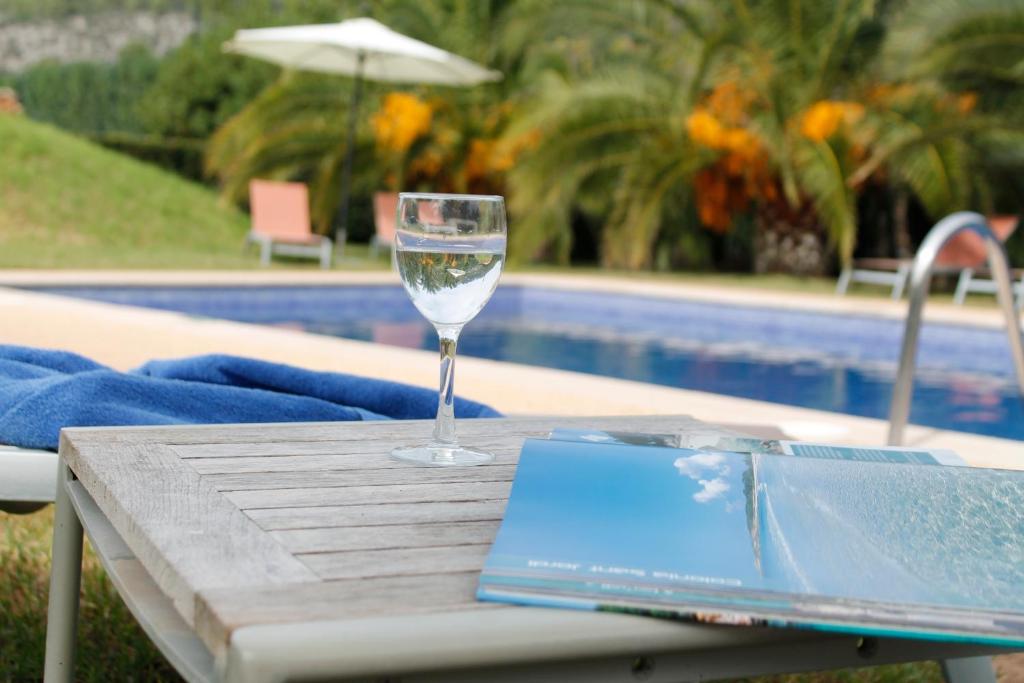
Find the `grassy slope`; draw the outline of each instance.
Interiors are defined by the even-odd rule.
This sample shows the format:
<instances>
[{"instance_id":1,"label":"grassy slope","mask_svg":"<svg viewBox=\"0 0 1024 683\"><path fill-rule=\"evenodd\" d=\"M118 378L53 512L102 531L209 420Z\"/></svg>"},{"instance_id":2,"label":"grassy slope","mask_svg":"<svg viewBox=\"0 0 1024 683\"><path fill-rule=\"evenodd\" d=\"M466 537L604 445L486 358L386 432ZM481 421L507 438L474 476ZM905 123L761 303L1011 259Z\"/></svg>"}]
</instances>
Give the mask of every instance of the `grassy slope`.
<instances>
[{"instance_id":1,"label":"grassy slope","mask_svg":"<svg viewBox=\"0 0 1024 683\"><path fill-rule=\"evenodd\" d=\"M243 212L219 203L214 193L206 188L53 128L21 117L0 115L0 267L240 267L254 265L254 256L243 254L242 245L248 222Z\"/></svg>"}]
</instances>

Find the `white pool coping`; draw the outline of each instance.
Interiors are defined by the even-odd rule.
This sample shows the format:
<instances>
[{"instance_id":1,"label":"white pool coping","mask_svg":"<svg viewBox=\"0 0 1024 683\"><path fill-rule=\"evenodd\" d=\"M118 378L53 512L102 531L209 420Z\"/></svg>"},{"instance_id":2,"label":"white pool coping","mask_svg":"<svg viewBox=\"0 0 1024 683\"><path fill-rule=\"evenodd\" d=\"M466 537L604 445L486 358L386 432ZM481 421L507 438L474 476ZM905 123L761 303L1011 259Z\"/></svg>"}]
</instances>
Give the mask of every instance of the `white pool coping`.
<instances>
[{"instance_id":1,"label":"white pool coping","mask_svg":"<svg viewBox=\"0 0 1024 683\"><path fill-rule=\"evenodd\" d=\"M230 353L321 370L348 372L435 387L438 370L434 353L235 322L194 318L177 313L95 302L1 287L51 285L380 284L397 283L396 277L386 272L244 271L240 272L68 271L5 271L0 274L0 342L74 351L119 369L129 369L150 360L208 353ZM709 422L751 428L767 433L777 429L796 439L870 445L884 444L887 424L880 420L551 369L465 357L459 359L455 390L461 395L483 401L506 413L584 415L687 414ZM502 283L618 293L902 318L904 304L882 300L656 282L611 277L510 274ZM954 449L975 465L1024 468L1024 442L914 426L907 431L907 445ZM929 304L928 318L935 321L991 327L1000 325L998 310Z\"/></svg>"}]
</instances>

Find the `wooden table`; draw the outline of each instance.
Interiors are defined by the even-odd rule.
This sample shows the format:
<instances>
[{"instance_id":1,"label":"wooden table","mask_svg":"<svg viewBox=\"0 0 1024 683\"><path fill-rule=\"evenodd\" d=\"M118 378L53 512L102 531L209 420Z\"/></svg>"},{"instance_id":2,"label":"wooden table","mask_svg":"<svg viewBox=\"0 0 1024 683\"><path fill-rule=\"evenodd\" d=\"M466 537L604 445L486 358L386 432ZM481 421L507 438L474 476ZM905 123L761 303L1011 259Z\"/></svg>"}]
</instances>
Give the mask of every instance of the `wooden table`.
<instances>
[{"instance_id":1,"label":"wooden table","mask_svg":"<svg viewBox=\"0 0 1024 683\"><path fill-rule=\"evenodd\" d=\"M68 429L62 435L47 643L46 681L72 680L83 526L124 601L158 647L188 681L278 681L314 678L400 680L659 681L701 680L758 673L858 666L896 661L970 656L993 651L970 646L878 639L806 631L702 626L618 614L504 606L474 600L477 577L501 519L523 438L545 436L553 426L599 426L611 429L668 432L714 429L685 417L527 418L460 421L463 442L495 451L495 463L473 468L419 468L388 459L392 446L427 440L431 422L401 422Z\"/></svg>"}]
</instances>

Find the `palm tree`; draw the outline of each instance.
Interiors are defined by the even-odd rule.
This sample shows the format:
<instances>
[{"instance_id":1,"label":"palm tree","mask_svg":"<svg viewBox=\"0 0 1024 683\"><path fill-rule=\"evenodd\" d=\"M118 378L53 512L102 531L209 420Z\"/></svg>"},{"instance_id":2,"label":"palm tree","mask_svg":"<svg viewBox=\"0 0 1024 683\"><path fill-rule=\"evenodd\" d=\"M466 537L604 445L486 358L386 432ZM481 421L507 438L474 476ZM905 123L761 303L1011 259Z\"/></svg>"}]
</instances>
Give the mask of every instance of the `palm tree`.
<instances>
[{"instance_id":1,"label":"palm tree","mask_svg":"<svg viewBox=\"0 0 1024 683\"><path fill-rule=\"evenodd\" d=\"M350 100L346 86L326 77L286 73L240 112L214 133L207 147L206 170L220 179L223 196L234 203L247 199L249 181L254 178L304 179L310 185L311 213L316 231L328 235L337 204L342 165L345 155L345 114ZM361 137L359 142L365 149L356 150L358 156L370 149Z\"/></svg>"},{"instance_id":2,"label":"palm tree","mask_svg":"<svg viewBox=\"0 0 1024 683\"><path fill-rule=\"evenodd\" d=\"M567 258L569 236L564 226L572 206L591 205L605 215L602 259L608 266L647 267L660 237L695 216L710 230L725 230L744 214L756 217L758 268L820 272L830 263L825 250L835 249L844 262L852 256L857 230L856 198L867 184L884 182L909 191L935 216L964 206L984 193L985 138L1019 133L1019 124L976 106L949 69L964 73L957 58L937 59L936 45L976 46L976 40L957 42L967 28L985 37L1003 25L998 17L1021 11L1008 3L990 0L985 22L977 19L968 3L948 1L945 34L919 36L908 58L891 59L890 35L906 36L918 3L851 0L829 3L804 0L717 3L638 0L631 3L600 3L592 19L631 27L624 50L581 76L560 71L548 77L520 126L540 126L545 140L511 175L520 249Z\"/></svg>"},{"instance_id":3,"label":"palm tree","mask_svg":"<svg viewBox=\"0 0 1024 683\"><path fill-rule=\"evenodd\" d=\"M926 83L945 92L948 110L949 93L962 93L954 104L961 109L971 109L975 115L964 122L970 139L971 164L967 170L983 179L991 177L994 181L976 183L974 205L988 212L1020 210L1020 197L1024 195L1024 179L1020 172L1024 165L1024 144L1020 122L1024 121L1024 6L1011 0L976 0L970 3L953 0L934 0L916 3L905 10L894 24L885 57L885 66L892 82ZM943 187L942 173L937 176L932 187ZM921 113L927 116L935 116L935 108ZM906 139L913 139L911 130Z\"/></svg>"},{"instance_id":4,"label":"palm tree","mask_svg":"<svg viewBox=\"0 0 1024 683\"><path fill-rule=\"evenodd\" d=\"M318 232L329 233L339 199L341 167L344 159L350 80L296 73L283 73L281 78L214 134L207 149L207 172L219 178L225 197L237 202L246 198L248 181L255 177L304 179L311 187L312 218ZM434 122L410 137L403 134L393 138L402 144L389 144L381 139L381 131L394 124L408 127L409 121L373 121L372 106L359 124L356 155L362 161L353 176L353 196L367 196L378 188L418 185L423 189L465 189L465 173L461 172L476 139L485 133L486 112L501 101L501 86L488 86L465 90L445 90L441 97L431 88L415 88L392 109L400 117L409 112L420 118L425 106ZM485 64L493 64L497 53L491 36L505 3L501 0L437 0L414 3L384 0L373 4L373 15L397 30ZM379 100L384 107L393 88L367 82L367 101Z\"/></svg>"},{"instance_id":5,"label":"palm tree","mask_svg":"<svg viewBox=\"0 0 1024 683\"><path fill-rule=\"evenodd\" d=\"M573 210L581 207L592 214L606 216L601 242L604 262L634 268L648 266L653 245L669 219L685 211L690 202L690 181L699 166L699 155L686 131L685 120L706 80L708 55L714 51L722 30L711 22L706 26L698 24L687 10L667 3L606 1L564 2L545 10L541 2L521 5L520 26L506 27L507 35L530 35L542 48L528 55L527 64L535 84L520 104L516 123L509 128L510 137L539 130L542 140L534 153L522 156L510 175L510 210L516 219L516 230L510 234L510 251L521 259L542 254L563 263L568 261L572 237L569 227ZM534 30L520 28L532 18ZM558 35L550 35L557 27L567 27Z\"/></svg>"}]
</instances>

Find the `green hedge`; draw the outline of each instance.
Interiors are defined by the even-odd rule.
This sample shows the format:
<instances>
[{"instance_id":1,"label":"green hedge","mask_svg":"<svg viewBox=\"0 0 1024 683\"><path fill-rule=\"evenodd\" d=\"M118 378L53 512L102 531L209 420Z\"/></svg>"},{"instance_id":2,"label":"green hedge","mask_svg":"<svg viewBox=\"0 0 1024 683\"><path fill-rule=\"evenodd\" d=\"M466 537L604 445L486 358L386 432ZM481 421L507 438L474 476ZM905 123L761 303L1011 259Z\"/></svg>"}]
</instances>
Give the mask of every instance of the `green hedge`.
<instances>
[{"instance_id":1,"label":"green hedge","mask_svg":"<svg viewBox=\"0 0 1024 683\"><path fill-rule=\"evenodd\" d=\"M152 163L189 179L205 182L203 171L203 159L204 141L200 139L180 138L172 138L149 135L117 132L88 135L87 137L107 148L120 152L146 162Z\"/></svg>"},{"instance_id":2,"label":"green hedge","mask_svg":"<svg viewBox=\"0 0 1024 683\"><path fill-rule=\"evenodd\" d=\"M145 46L132 46L125 49L116 63L81 62L64 64L50 60L38 63L20 74L6 76L1 80L15 89L26 112L33 119L50 123L67 130L80 133L101 133L114 131L142 133L144 128L137 111L137 103L156 77L160 63Z\"/></svg>"}]
</instances>

